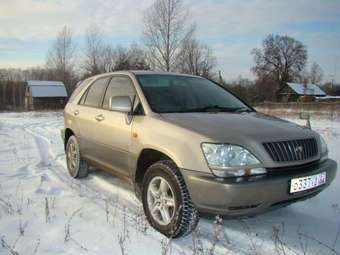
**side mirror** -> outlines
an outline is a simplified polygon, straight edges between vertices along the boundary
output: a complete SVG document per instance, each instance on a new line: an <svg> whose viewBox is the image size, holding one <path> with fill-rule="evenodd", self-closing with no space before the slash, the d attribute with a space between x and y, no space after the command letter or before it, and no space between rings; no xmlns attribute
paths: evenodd
<svg viewBox="0 0 340 255"><path fill-rule="evenodd" d="M131 100L129 96L118 96L114 97L111 97L109 100L109 109L115 111L127 113L131 112L132 106Z"/></svg>

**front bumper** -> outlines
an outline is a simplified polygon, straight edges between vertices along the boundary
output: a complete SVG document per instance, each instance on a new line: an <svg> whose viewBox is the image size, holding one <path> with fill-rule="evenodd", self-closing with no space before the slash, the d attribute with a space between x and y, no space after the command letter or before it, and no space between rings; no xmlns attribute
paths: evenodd
<svg viewBox="0 0 340 255"><path fill-rule="evenodd" d="M257 214L277 207L281 207L294 202L312 197L329 186L336 176L337 164L334 160L329 159L321 163L316 163L294 169L287 169L275 171L270 171L266 176L259 176L225 179L216 177L211 174L182 169L182 173L186 182L192 201L199 211L230 216L247 216ZM314 189L293 194L289 193L290 179L317 174L321 172L326 172L326 183L323 185Z"/></svg>

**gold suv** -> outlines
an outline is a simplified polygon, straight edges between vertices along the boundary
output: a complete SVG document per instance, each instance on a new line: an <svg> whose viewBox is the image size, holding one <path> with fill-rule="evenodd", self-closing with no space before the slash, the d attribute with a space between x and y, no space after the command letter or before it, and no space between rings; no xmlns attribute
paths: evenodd
<svg viewBox="0 0 340 255"><path fill-rule="evenodd" d="M283 120L258 113L251 107L223 87L209 80L195 76L144 71L132 71L102 74L85 80L74 91L64 111L65 127L62 133L65 146L68 171L73 178L87 177L89 164L104 169L129 181L135 188L136 193L142 202L147 219L154 228L166 235L174 238L189 234L196 226L199 219L199 212L204 212L234 216L251 215L314 196L327 187L336 176L336 162L328 158L328 152L326 144L319 134L309 129Z"/></svg>

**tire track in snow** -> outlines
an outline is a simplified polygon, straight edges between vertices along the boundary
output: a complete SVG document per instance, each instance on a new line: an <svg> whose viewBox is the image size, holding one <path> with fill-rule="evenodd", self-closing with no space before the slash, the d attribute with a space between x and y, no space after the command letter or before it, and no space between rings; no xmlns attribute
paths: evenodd
<svg viewBox="0 0 340 255"><path fill-rule="evenodd" d="M81 197L85 197L100 207L105 212L106 203L117 210L121 214L125 213L128 220L128 224L132 229L136 229L136 216L142 208L140 202L135 198L133 193L122 188L104 179L107 176L95 176L91 173L88 179L76 180L69 176L65 166L61 160L64 154L53 151L53 145L57 145L50 139L61 139L54 131L60 127L60 120L50 121L52 120L35 122L26 122L20 125L15 119L10 121L12 127L20 127L24 126L25 131L33 137L40 155L41 160L38 164L42 168L49 171L63 183L69 187ZM223 233L221 233L222 237L220 241L215 248L215 254L224 254L230 252L234 254L249 254L249 250L246 243L244 247L239 247L232 243L228 242ZM204 243L204 248L207 252L211 245L211 241L213 237L214 225L213 220L209 219L202 219L199 225L201 241ZM179 253L192 254L192 235L181 239L172 240L172 249ZM147 233L148 237L161 242L165 237L155 231L149 226ZM106 191L107 186L113 186L116 188L110 190L111 192ZM227 231L226 226L222 226L222 231ZM123 189L123 196L119 196Z"/></svg>
<svg viewBox="0 0 340 255"><path fill-rule="evenodd" d="M114 189L116 193L114 198L112 198L112 193L103 191L102 187L98 188L98 183L91 183L91 180L87 181L86 178L81 180L75 180L69 176L64 166L55 160L60 159L64 156L60 153L55 156L54 155L49 138L48 138L40 133L39 134L31 129L37 127L34 125L26 129L34 138L41 155L43 164L57 176L61 181L77 191L80 196L84 196L93 201L104 210L107 203L116 208L123 214L127 208L127 218L129 218L131 222L131 227L134 227L136 216L142 209L142 205L137 199L131 191L132 195L128 198L134 197L134 202L124 196L119 196L120 187ZM215 248L218 254L219 252L223 254L228 251L238 252L236 254L248 254L247 249L243 249L232 245L226 240L224 232L222 234L221 243L217 244ZM213 221L209 219L202 219L199 225L202 240L209 243L212 237L213 225ZM173 241L174 248L180 251L186 250L185 252L189 254L193 252L191 247L192 243L191 236L182 239L178 239ZM106 181L103 183L99 183L106 185L116 185ZM129 191L125 191L122 193L130 193ZM39 124L39 129L43 127ZM222 231L226 231L224 226ZM153 228L151 232L155 232ZM97 175L96 178L100 178Z"/></svg>
<svg viewBox="0 0 340 255"><path fill-rule="evenodd" d="M131 228L136 228L136 215L138 214L138 210L142 208L141 204L137 205L136 203L133 208L129 207L123 206L119 203L123 200L118 196L113 198L106 192L101 191L95 189L90 186L83 183L83 180L75 180L70 177L66 174L65 169L62 165L56 162L52 152L48 138L42 135L37 133L30 129L25 130L32 135L35 141L41 157L41 164L49 170L62 182L77 192L79 196L87 198L99 206L105 212L107 203L117 210L122 214L124 213L129 221L128 222ZM172 248L179 253L191 254L192 250L188 247L173 242ZM161 242L162 238L166 238L154 230L149 226L147 233L148 237Z"/></svg>

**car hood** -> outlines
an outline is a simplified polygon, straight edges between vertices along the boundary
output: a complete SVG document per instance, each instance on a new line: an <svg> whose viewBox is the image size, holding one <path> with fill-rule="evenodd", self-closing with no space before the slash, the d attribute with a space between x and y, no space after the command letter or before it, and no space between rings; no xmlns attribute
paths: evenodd
<svg viewBox="0 0 340 255"><path fill-rule="evenodd" d="M221 142L239 144L247 144L247 141L266 142L285 140L309 138L315 136L315 132L293 123L277 118L256 112L246 113L228 113L221 112L217 113L172 113L162 114L162 117L167 121L183 128L191 130L217 142Z"/></svg>

